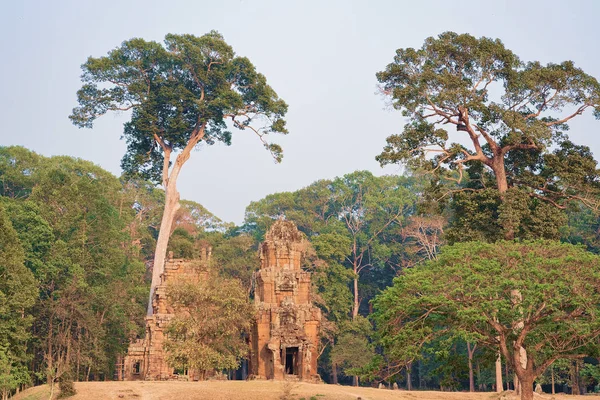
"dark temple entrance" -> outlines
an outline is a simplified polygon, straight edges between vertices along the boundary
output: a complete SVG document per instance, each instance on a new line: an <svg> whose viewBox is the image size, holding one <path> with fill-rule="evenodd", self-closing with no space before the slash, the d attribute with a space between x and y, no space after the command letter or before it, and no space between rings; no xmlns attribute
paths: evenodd
<svg viewBox="0 0 600 400"><path fill-rule="evenodd" d="M289 375L298 375L298 370L297 366L298 362L298 347L286 347L285 362L285 373Z"/></svg>

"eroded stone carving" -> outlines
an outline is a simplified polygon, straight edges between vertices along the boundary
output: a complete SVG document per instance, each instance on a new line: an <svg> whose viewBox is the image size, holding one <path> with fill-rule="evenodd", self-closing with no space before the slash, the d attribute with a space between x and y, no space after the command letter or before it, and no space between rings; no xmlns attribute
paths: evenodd
<svg viewBox="0 0 600 400"><path fill-rule="evenodd" d="M321 317L320 309L312 305L310 298L310 273L302 271L301 264L306 245L302 235L291 221L279 220L273 224L260 248L261 267L255 276L256 282L255 298L256 312L256 320L251 335L250 371L254 378L283 380L289 375L304 381L319 381L320 377L317 373L317 349Z"/></svg>
<svg viewBox="0 0 600 400"><path fill-rule="evenodd" d="M153 315L145 317L146 329L144 338L134 340L130 345L121 365L117 365L118 375L125 380L158 380L177 379L182 375L176 375L173 367L169 366L166 360L166 354L163 348L165 337L164 331L167 325L174 315L174 311L167 298L167 284L175 281L182 280L189 282L199 282L207 278L211 249L208 245L201 250L199 259L188 260L180 259L174 259L170 253L165 265L165 269L161 279L161 283L155 290L153 298ZM198 371L187 371L186 379L198 380L199 375Z"/></svg>

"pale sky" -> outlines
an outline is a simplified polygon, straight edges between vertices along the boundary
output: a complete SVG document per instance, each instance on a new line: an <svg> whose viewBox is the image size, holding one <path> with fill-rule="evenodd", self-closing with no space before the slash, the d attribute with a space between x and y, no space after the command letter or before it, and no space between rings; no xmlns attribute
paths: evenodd
<svg viewBox="0 0 600 400"><path fill-rule="evenodd" d="M287 118L290 135L276 139L284 148L283 164L275 164L256 138L245 132L234 132L232 147L219 145L197 151L183 169L178 185L182 198L197 201L224 220L241 224L247 204L271 193L297 190L319 179L336 177L359 169L369 169L377 175L400 172L400 167L380 168L374 157L381 152L387 136L400 132L404 122L399 112L387 109L377 90L375 74L391 62L396 48L421 47L425 38L447 31L499 38L523 60L538 60L544 63L571 60L586 72L600 79L599 25L600 1L374 1L302 1L280 0L182 1L120 0L91 1L1 0L0 5L0 118L0 145L22 145L43 155L68 155L90 160L117 175L121 174L120 161L127 146L120 138L126 115L109 114L98 120L92 130L75 128L67 118L76 103L76 92L80 86L80 66L88 56L100 57L132 36L161 42L166 33L190 33L198 36L214 29L219 31L239 55L247 56L289 106ZM598 160L600 153L600 123L587 114L571 124L570 136L576 143L589 145Z"/></svg>

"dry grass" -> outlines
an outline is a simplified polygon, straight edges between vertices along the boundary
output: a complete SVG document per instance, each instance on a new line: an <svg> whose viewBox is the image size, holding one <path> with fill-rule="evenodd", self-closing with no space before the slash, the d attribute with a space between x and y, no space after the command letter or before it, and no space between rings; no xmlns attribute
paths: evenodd
<svg viewBox="0 0 600 400"><path fill-rule="evenodd" d="M263 381L223 381L189 382L85 382L74 383L77 394L69 399L78 400L200 400L280 400L284 390L283 382ZM299 400L303 398L307 400L314 398L321 400L356 400L360 398L364 400L495 400L502 397L494 393L439 392L429 391L395 391L391 390L322 384L294 383L289 394L289 399ZM38 387L29 389L15 397L14 400L45 400L49 392L46 387ZM573 396L555 395L555 400L590 400L590 396ZM534 396L540 400L551 400L552 396L547 394L542 396ZM508 394L505 400L515 400L515 396Z"/></svg>
<svg viewBox="0 0 600 400"><path fill-rule="evenodd" d="M295 389L299 387L299 383L298 382L288 381L284 381L281 385L281 392L279 396L279 400L294 400L296 399L295 394L296 396Z"/></svg>
<svg viewBox="0 0 600 400"><path fill-rule="evenodd" d="M28 389L10 400L16 399L21 400L48 400L50 393L50 387L46 385L42 385L44 386L39 386Z"/></svg>

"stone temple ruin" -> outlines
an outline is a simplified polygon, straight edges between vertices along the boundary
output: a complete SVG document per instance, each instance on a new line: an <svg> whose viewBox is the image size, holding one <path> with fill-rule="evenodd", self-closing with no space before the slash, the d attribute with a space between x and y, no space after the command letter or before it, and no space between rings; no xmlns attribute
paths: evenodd
<svg viewBox="0 0 600 400"><path fill-rule="evenodd" d="M321 381L317 371L318 346L321 317L320 309L311 304L310 296L311 282L309 273L302 270L301 265L306 243L293 222L280 220L273 224L259 250L261 265L255 276L255 297L256 317L250 336L249 372L251 378L283 380L289 377L305 381ZM165 328L174 315L174 310L169 304L167 293L167 284L179 280L198 282L207 278L211 252L211 247L204 247L198 260L173 259L171 254L166 262L160 285L156 288L153 298L153 315L146 318L146 330L144 339L137 339L130 344L127 354L117 366L117 379L122 380L159 380L178 379L175 369L168 365L164 348ZM198 371L180 371L188 380L199 380Z"/></svg>
<svg viewBox="0 0 600 400"><path fill-rule="evenodd" d="M280 220L273 224L260 248L261 267L256 276L255 303L257 311L256 322L251 333L250 374L256 378L281 380L289 376L294 376L303 381L318 381L317 366L319 335L321 316L320 309L312 305L310 300L311 278L309 273L302 270L301 263L306 244L293 222Z"/></svg>
<svg viewBox="0 0 600 400"><path fill-rule="evenodd" d="M164 329L174 315L174 310L169 304L167 296L167 284L180 280L191 282L199 282L207 278L211 252L211 247L203 247L199 259L192 260L174 259L171 254L165 264L165 269L160 283L155 290L153 298L153 315L145 318L146 327L144 339L137 339L129 345L128 352L124 359L122 364L117 366L119 378L126 380L163 380L172 379L176 377L174 368L168 365L163 347L165 336ZM189 379L198 379L198 371L186 371Z"/></svg>

